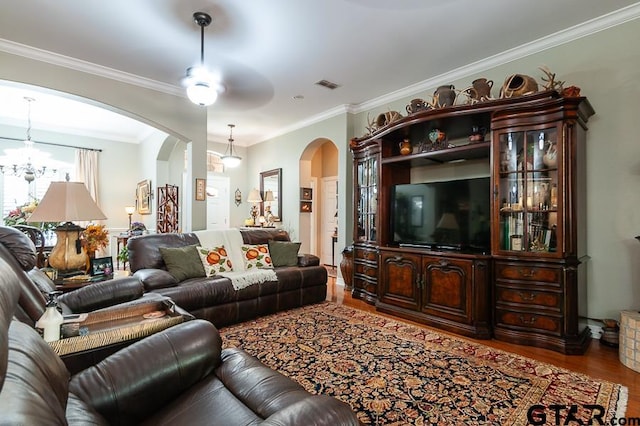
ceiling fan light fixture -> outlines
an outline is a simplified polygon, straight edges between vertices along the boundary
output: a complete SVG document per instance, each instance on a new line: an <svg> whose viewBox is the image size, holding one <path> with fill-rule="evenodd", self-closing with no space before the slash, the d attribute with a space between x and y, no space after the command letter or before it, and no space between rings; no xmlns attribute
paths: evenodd
<svg viewBox="0 0 640 426"><path fill-rule="evenodd" d="M241 162L241 157L234 155L233 144L234 140L232 136L232 131L235 126L234 124L228 124L230 131L229 143L226 151L224 156L221 157L221 160L226 167L233 168L238 166Z"/></svg>
<svg viewBox="0 0 640 426"><path fill-rule="evenodd" d="M213 104L217 100L218 94L216 90L206 81L194 81L186 89L189 100L194 103L201 106L208 106Z"/></svg>
<svg viewBox="0 0 640 426"><path fill-rule="evenodd" d="M213 104L217 99L220 85L213 84L212 77L204 66L204 28L210 24L212 20L210 15L204 12L197 12L193 14L194 22L201 28L201 38L200 65L197 67L191 67L187 69L185 81L187 95L191 102L201 106L208 106Z"/></svg>

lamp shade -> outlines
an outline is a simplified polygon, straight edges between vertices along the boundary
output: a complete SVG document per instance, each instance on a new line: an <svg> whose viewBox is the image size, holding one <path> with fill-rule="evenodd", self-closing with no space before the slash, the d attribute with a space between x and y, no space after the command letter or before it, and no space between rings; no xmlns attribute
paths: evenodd
<svg viewBox="0 0 640 426"><path fill-rule="evenodd" d="M441 217L437 225L436 224L436 229L454 230L458 230L459 226L456 219L454 214L450 213L444 213Z"/></svg>
<svg viewBox="0 0 640 426"><path fill-rule="evenodd" d="M133 206L126 206L125 209L126 213L130 215L133 215L131 214L135 213L135 207Z"/></svg>
<svg viewBox="0 0 640 426"><path fill-rule="evenodd" d="M254 188L250 192L248 196L247 201L253 203L259 203L263 201L260 194L259 190Z"/></svg>
<svg viewBox="0 0 640 426"><path fill-rule="evenodd" d="M235 167L239 166L241 162L241 157L233 155L226 155L221 157L221 160L226 167L234 168Z"/></svg>
<svg viewBox="0 0 640 426"><path fill-rule="evenodd" d="M267 202L275 201L274 200L273 192L272 190L268 190L266 191L265 192L265 197L264 201Z"/></svg>
<svg viewBox="0 0 640 426"><path fill-rule="evenodd" d="M52 222L81 221L100 220L107 219L105 215L97 205L82 182L52 182L44 196L28 220L31 222Z"/></svg>

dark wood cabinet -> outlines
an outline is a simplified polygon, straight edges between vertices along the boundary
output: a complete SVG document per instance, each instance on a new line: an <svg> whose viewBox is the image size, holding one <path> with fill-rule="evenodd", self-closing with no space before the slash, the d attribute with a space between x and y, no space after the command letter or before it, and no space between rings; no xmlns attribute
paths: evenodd
<svg viewBox="0 0 640 426"><path fill-rule="evenodd" d="M498 339L570 353L583 353L588 343L589 331L582 319L586 305L585 263L588 258L585 242L586 178L585 161L586 123L594 111L585 97L563 97L557 91L549 90L525 96L421 111L404 117L397 115L383 126L369 129L372 133L350 141L354 162L354 277L353 296L376 305L378 310L473 337ZM487 249L471 251L399 243L394 225L394 215L401 204L394 204L394 188L398 185L433 182L443 179L470 179L490 176L490 190L486 196L490 205ZM429 216L437 231L444 221L446 211L435 209ZM446 135L446 142L428 145L434 132ZM485 140L471 139L472 129L486 129ZM410 226L420 226L418 217L415 225L412 218L400 221L403 232ZM471 206L458 205L457 209L472 212ZM433 196L428 202L438 203Z"/></svg>
<svg viewBox="0 0 640 426"><path fill-rule="evenodd" d="M587 259L585 230L586 190L585 152L587 121L594 112L586 98L560 98L548 100L537 105L523 104L507 111L496 111L492 118L493 181L494 189L493 212L492 252L495 264L494 295L494 334L497 339L546 348L570 354L584 353L591 334L586 324L586 283L584 271Z"/></svg>
<svg viewBox="0 0 640 426"><path fill-rule="evenodd" d="M359 146L358 150L354 152L354 198L355 202L354 215L354 250L353 255L354 271L352 296L361 299L371 304L375 304L377 300L378 235L378 192L380 173L379 167L380 153L380 141L372 140Z"/></svg>
<svg viewBox="0 0 640 426"><path fill-rule="evenodd" d="M379 293L378 310L475 338L485 339L491 337L490 302L490 256L464 256L427 254L419 250L388 248L380 248Z"/></svg>

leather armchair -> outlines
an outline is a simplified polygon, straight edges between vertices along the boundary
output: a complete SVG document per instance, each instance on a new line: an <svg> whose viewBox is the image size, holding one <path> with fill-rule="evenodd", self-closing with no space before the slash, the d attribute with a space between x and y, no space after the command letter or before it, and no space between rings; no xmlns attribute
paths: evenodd
<svg viewBox="0 0 640 426"><path fill-rule="evenodd" d="M17 320L13 320L21 291L17 272L0 256L0 411L2 424L163 425L175 424L240 425L260 424L279 425L358 425L357 418L348 405L328 396L311 395L295 382L261 364L257 359L238 349L221 349L221 339L215 327L210 322L195 320L175 326L141 340L113 354L94 366L71 376L60 360L34 329Z"/></svg>

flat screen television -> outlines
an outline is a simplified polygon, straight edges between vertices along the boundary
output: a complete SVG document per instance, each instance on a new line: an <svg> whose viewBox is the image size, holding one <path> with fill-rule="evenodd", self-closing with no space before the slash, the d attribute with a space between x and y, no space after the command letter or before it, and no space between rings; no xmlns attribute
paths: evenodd
<svg viewBox="0 0 640 426"><path fill-rule="evenodd" d="M490 208L491 194L489 177L483 177L437 182L394 185L392 189L391 200L391 233L394 244L401 246L414 246L440 250L454 250L477 253L490 252Z"/></svg>

